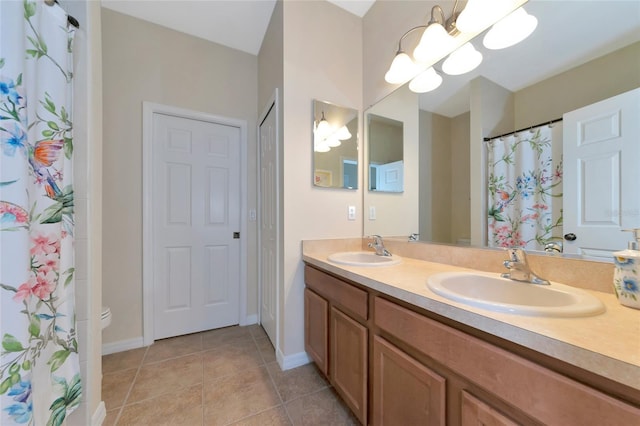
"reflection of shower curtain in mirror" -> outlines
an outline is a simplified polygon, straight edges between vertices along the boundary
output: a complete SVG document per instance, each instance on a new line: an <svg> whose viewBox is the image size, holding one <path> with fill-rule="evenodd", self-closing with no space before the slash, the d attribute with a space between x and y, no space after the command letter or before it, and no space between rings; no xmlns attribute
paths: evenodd
<svg viewBox="0 0 640 426"><path fill-rule="evenodd" d="M543 250L546 243L562 240L562 124L557 122L554 126L547 125L489 141L487 145L488 213L488 247L519 247L532 250Z"/></svg>

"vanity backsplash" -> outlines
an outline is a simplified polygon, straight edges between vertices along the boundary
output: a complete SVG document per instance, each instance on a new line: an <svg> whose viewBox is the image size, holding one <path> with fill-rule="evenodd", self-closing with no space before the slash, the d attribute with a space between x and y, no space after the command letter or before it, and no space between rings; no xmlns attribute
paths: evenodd
<svg viewBox="0 0 640 426"><path fill-rule="evenodd" d="M387 249L392 253L401 256L485 271L501 273L506 271L502 262L509 257L504 250L454 246L436 244L407 242L402 239L386 238L384 242ZM527 258L532 270L538 275L549 280L585 289L610 293L614 293L612 284L614 269L614 265L609 263L561 257L552 255L537 254L533 252L527 252ZM363 239L363 248L366 249L367 239Z"/></svg>

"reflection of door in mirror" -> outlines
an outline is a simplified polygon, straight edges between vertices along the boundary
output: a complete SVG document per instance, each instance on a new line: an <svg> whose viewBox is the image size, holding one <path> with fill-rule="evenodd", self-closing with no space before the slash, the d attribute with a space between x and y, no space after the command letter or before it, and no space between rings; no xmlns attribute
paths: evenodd
<svg viewBox="0 0 640 426"><path fill-rule="evenodd" d="M369 190L373 191L394 192L403 192L403 139L404 129L403 122L385 117L372 114L367 114L369 157Z"/></svg>
<svg viewBox="0 0 640 426"><path fill-rule="evenodd" d="M317 187L331 188L358 189L358 113L355 109L338 106L327 102L314 100L313 140L314 145L313 168L314 172L313 185Z"/></svg>
<svg viewBox="0 0 640 426"><path fill-rule="evenodd" d="M564 114L565 141L564 156L575 160L565 163L565 184L564 209L567 216L564 222L564 234L573 234L577 238L566 238L564 242L564 252L586 257L611 261L613 252L624 248L631 237L620 230L625 229L640 228L640 199L637 195L640 181L640 143L640 92L639 88Z"/></svg>

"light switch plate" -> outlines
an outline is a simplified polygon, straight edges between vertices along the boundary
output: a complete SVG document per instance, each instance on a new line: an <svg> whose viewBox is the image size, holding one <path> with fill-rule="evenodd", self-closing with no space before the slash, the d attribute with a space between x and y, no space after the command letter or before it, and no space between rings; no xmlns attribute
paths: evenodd
<svg viewBox="0 0 640 426"><path fill-rule="evenodd" d="M348 206L348 220L352 221L356 220L356 206Z"/></svg>
<svg viewBox="0 0 640 426"><path fill-rule="evenodd" d="M376 210L375 206L370 206L369 209L369 220L376 220Z"/></svg>

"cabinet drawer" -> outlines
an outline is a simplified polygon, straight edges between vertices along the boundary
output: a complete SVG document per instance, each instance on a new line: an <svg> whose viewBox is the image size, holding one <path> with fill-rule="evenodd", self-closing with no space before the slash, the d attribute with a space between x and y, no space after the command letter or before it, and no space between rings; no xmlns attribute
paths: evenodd
<svg viewBox="0 0 640 426"><path fill-rule="evenodd" d="M640 424L640 409L620 401L516 355L381 298L376 296L374 303L374 322L380 328L420 352L505 401L530 416L546 424L578 425L593 424L621 425Z"/></svg>
<svg viewBox="0 0 640 426"><path fill-rule="evenodd" d="M368 294L367 292L334 277L311 267L305 265L305 281L306 285L317 293L328 299L335 305L339 305L351 312L354 316L363 321L368 320Z"/></svg>

